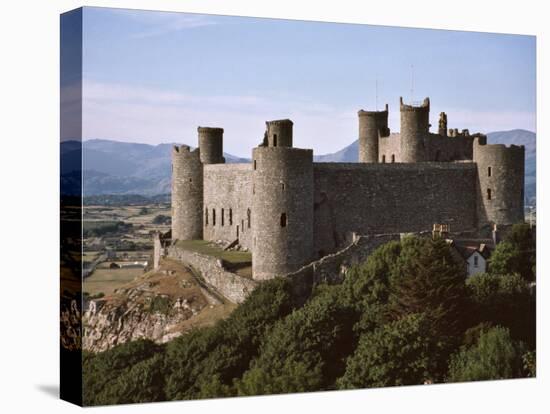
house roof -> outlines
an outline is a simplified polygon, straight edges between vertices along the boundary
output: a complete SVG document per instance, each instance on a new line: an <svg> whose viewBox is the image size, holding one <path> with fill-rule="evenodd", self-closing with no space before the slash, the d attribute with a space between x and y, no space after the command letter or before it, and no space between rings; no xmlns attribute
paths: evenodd
<svg viewBox="0 0 550 414"><path fill-rule="evenodd" d="M486 259L488 259L491 253L494 248L494 244L492 240L488 239L454 239L448 241L453 248L457 251L464 260L466 260L470 257L476 252Z"/></svg>

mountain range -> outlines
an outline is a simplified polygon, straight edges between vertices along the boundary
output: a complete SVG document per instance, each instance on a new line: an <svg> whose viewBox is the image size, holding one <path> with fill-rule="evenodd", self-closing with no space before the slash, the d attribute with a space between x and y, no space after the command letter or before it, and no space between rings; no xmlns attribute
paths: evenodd
<svg viewBox="0 0 550 414"><path fill-rule="evenodd" d="M83 152L84 195L123 194L139 194L149 196L170 192L171 150L174 144L168 143L153 145L123 142L101 139L84 140L81 148L78 141L65 141L61 143L62 189L77 188L80 153ZM488 134L488 143L494 143L524 145L526 150L525 179L527 204L534 204L536 196L536 134L528 130L514 129L516 130L492 132ZM356 140L335 153L314 156L315 162L358 162L358 141ZM250 159L238 157L224 152L227 163L249 162Z"/></svg>

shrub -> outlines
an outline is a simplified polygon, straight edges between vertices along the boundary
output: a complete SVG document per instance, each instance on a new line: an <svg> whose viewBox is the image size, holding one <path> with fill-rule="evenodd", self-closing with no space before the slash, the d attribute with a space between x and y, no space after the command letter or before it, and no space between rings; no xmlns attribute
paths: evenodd
<svg viewBox="0 0 550 414"><path fill-rule="evenodd" d="M455 354L451 358L449 365L449 371L448 380L455 382L464 381L493 380L509 378L515 378L524 376L522 356L525 352L523 344L512 340L509 329L498 326L482 332L476 344L470 347L463 347Z"/></svg>

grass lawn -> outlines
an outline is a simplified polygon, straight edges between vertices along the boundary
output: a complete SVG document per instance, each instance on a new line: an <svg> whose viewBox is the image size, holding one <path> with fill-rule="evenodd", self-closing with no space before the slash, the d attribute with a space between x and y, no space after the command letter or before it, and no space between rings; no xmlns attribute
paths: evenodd
<svg viewBox="0 0 550 414"><path fill-rule="evenodd" d="M219 247L207 241L201 240L192 240L188 241L178 240L175 246L188 250L222 259L230 263L236 264L245 263L250 263L252 260L252 255L250 252L232 251L225 251Z"/></svg>

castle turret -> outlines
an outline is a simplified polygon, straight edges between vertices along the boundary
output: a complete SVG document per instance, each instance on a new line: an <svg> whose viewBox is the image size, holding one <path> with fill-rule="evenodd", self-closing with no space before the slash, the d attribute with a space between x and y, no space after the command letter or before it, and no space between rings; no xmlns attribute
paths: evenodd
<svg viewBox="0 0 550 414"><path fill-rule="evenodd" d="M185 145L174 147L172 153L172 191L171 195L172 215L172 239L187 240L202 239L203 181L203 168L199 154L199 148L192 151Z"/></svg>
<svg viewBox="0 0 550 414"><path fill-rule="evenodd" d="M400 133L400 145L401 161L407 163L411 163L424 161L425 155L424 139L429 133L429 119L430 103L429 98L425 98L423 102L420 106L407 105L403 103L403 99L401 96L400 101L401 128Z"/></svg>
<svg viewBox="0 0 550 414"><path fill-rule="evenodd" d="M214 164L225 163L225 159L223 156L223 128L202 127L198 127L198 136L200 152L200 159L203 164Z"/></svg>
<svg viewBox="0 0 550 414"><path fill-rule="evenodd" d="M447 116L445 112L441 112L440 115L439 121L438 130L439 135L443 136L447 136Z"/></svg>
<svg viewBox="0 0 550 414"><path fill-rule="evenodd" d="M386 104L384 111L367 111L361 110L358 112L359 122L359 162L366 163L374 163L378 162L379 144L379 137L388 136L389 134L388 123L388 105Z"/></svg>
<svg viewBox="0 0 550 414"><path fill-rule="evenodd" d="M270 147L293 147L293 122L288 119L281 120L267 121L266 124L267 146Z"/></svg>
<svg viewBox="0 0 550 414"><path fill-rule="evenodd" d="M313 259L313 150L284 147L264 146L253 149L253 196L252 221L253 233L252 248L253 256L253 278L260 280L268 279L295 271Z"/></svg>
<svg viewBox="0 0 550 414"><path fill-rule="evenodd" d="M477 188L478 208L478 224L480 228L489 224L504 225L513 224L524 220L524 178L525 150L524 146L511 145L509 148L502 144L492 145L486 145L486 137L474 137L473 150L473 161L477 164L478 178Z"/></svg>

